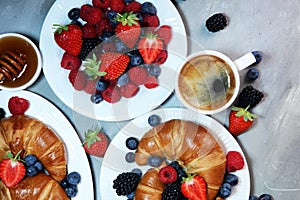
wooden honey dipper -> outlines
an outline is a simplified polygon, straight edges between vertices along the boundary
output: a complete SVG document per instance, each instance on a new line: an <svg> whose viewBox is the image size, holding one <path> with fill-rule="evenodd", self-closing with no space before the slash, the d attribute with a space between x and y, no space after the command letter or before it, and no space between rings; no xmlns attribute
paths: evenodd
<svg viewBox="0 0 300 200"><path fill-rule="evenodd" d="M19 75L23 72L27 65L27 64L24 58L25 58L25 54L17 50L11 50L13 51L8 51L2 54L0 58L0 81L6 80L10 80L11 81L19 77Z"/></svg>

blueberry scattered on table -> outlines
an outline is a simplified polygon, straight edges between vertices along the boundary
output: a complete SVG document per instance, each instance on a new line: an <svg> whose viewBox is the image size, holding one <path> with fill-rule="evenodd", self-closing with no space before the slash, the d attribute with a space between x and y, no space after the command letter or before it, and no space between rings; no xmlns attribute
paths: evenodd
<svg viewBox="0 0 300 200"><path fill-rule="evenodd" d="M274 200L272 196L269 194L263 194L259 196L257 200Z"/></svg>
<svg viewBox="0 0 300 200"><path fill-rule="evenodd" d="M258 69L254 68L251 68L247 71L246 76L246 81L250 82L255 80L259 77L259 73Z"/></svg>
<svg viewBox="0 0 300 200"><path fill-rule="evenodd" d="M252 66L258 64L262 61L263 57L263 53L260 51L252 51L251 53L253 54L256 60L257 61L250 66Z"/></svg>

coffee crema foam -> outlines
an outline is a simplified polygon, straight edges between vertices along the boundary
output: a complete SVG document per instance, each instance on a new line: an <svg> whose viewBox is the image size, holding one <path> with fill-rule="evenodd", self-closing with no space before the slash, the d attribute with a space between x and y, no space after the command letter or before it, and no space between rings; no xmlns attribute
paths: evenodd
<svg viewBox="0 0 300 200"><path fill-rule="evenodd" d="M200 55L188 61L183 67L180 72L178 82L178 87L181 95L184 100L193 107L203 110L214 110L219 108L226 104L230 100L234 93L236 86L236 82L235 78L234 73L229 65L222 59L212 55Z"/></svg>

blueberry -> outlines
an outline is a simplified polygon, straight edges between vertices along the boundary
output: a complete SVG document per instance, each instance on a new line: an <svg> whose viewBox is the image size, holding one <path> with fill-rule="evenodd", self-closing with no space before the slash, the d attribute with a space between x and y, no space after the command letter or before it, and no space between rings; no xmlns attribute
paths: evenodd
<svg viewBox="0 0 300 200"><path fill-rule="evenodd" d="M229 183L223 183L220 188L219 192L219 196L222 198L226 198L230 196L232 187Z"/></svg>
<svg viewBox="0 0 300 200"><path fill-rule="evenodd" d="M79 173L74 171L74 172L69 173L66 178L69 184L72 185L76 185L80 182L81 178L80 174Z"/></svg>
<svg viewBox="0 0 300 200"><path fill-rule="evenodd" d="M6 113L4 109L2 108L0 108L0 120L4 118L5 118Z"/></svg>
<svg viewBox="0 0 300 200"><path fill-rule="evenodd" d="M128 199L133 200L134 198L135 192L134 191L129 194L127 196Z"/></svg>
<svg viewBox="0 0 300 200"><path fill-rule="evenodd" d="M125 73L121 75L117 80L118 85L121 86L126 85L129 81L130 80L128 75L129 74Z"/></svg>
<svg viewBox="0 0 300 200"><path fill-rule="evenodd" d="M272 196L268 194L263 194L259 196L257 200L274 200Z"/></svg>
<svg viewBox="0 0 300 200"><path fill-rule="evenodd" d="M104 31L102 35L100 37L101 40L104 41L113 36L115 34L113 32L109 31Z"/></svg>
<svg viewBox="0 0 300 200"><path fill-rule="evenodd" d="M33 166L39 171L42 171L44 167L41 162L37 161Z"/></svg>
<svg viewBox="0 0 300 200"><path fill-rule="evenodd" d="M27 176L31 176L31 177L36 175L40 172L39 171L36 167L32 165L33 166L29 166L26 170L26 174Z"/></svg>
<svg viewBox="0 0 300 200"><path fill-rule="evenodd" d="M178 161L172 161L169 165L173 167L176 171L182 170L182 168L179 164Z"/></svg>
<svg viewBox="0 0 300 200"><path fill-rule="evenodd" d="M257 200L257 197L253 195L250 195L249 198L249 200Z"/></svg>
<svg viewBox="0 0 300 200"><path fill-rule="evenodd" d="M72 22L71 20L71 24L74 24L80 27L82 27L82 23L81 22L77 20L73 20Z"/></svg>
<svg viewBox="0 0 300 200"><path fill-rule="evenodd" d="M156 15L157 11L156 7L150 2L144 2L143 4L142 2L141 8L141 12L144 14Z"/></svg>
<svg viewBox="0 0 300 200"><path fill-rule="evenodd" d="M127 138L125 143L127 148L131 150L136 150L138 146L139 142L140 141L136 138L134 137L130 137L128 138Z"/></svg>
<svg viewBox="0 0 300 200"><path fill-rule="evenodd" d="M97 81L96 84L96 90L99 91L104 91L106 88L108 84L107 81L101 80L101 79Z"/></svg>
<svg viewBox="0 0 300 200"><path fill-rule="evenodd" d="M38 161L38 160L36 156L32 154L29 154L25 156L23 160L24 160L25 164L25 166L29 166L27 167L32 166Z"/></svg>
<svg viewBox="0 0 300 200"><path fill-rule="evenodd" d="M127 52L128 50L127 44L126 46L122 41L117 39L115 42L115 46L117 51L120 52Z"/></svg>
<svg viewBox="0 0 300 200"><path fill-rule="evenodd" d="M143 20L144 19L142 14L140 13L136 13L135 12L136 16L141 23Z"/></svg>
<svg viewBox="0 0 300 200"><path fill-rule="evenodd" d="M239 180L238 181L238 177L234 174L229 173L229 174L226 175L224 181L226 183L228 183L232 186L236 186L237 185Z"/></svg>
<svg viewBox="0 0 300 200"><path fill-rule="evenodd" d="M77 21L79 19L80 15L80 9L78 8L72 8L68 13L68 15L69 19L73 21Z"/></svg>
<svg viewBox="0 0 300 200"><path fill-rule="evenodd" d="M78 192L78 189L76 185L70 185L69 187L65 188L65 191L68 197L72 198L76 196Z"/></svg>
<svg viewBox="0 0 300 200"><path fill-rule="evenodd" d="M128 4L134 1L135 0L124 0L125 3Z"/></svg>
<svg viewBox="0 0 300 200"><path fill-rule="evenodd" d="M180 170L178 170L177 173L177 177L179 181L182 181L183 178L187 178L188 176L184 170L182 169Z"/></svg>
<svg viewBox="0 0 300 200"><path fill-rule="evenodd" d="M253 54L256 60L256 62L252 64L252 66L258 64L262 61L263 57L263 53L260 51L252 51L251 53Z"/></svg>
<svg viewBox="0 0 300 200"><path fill-rule="evenodd" d="M148 69L149 75L158 77L158 75L159 77L161 73L161 69L160 66L153 64L149 66Z"/></svg>
<svg viewBox="0 0 300 200"><path fill-rule="evenodd" d="M98 93L93 93L95 94L92 94L90 98L92 100L90 101L94 103L97 104L103 101L103 99L102 95Z"/></svg>
<svg viewBox="0 0 300 200"><path fill-rule="evenodd" d="M131 152L127 152L129 153L126 153L125 158L126 162L131 163L133 163L135 160L135 153Z"/></svg>
<svg viewBox="0 0 300 200"><path fill-rule="evenodd" d="M142 177L142 173L143 174L141 170L142 169L136 168L134 168L131 172L138 174L141 178Z"/></svg>
<svg viewBox="0 0 300 200"><path fill-rule="evenodd" d="M65 189L65 188L69 187L69 184L66 178L64 178L60 183L61 187Z"/></svg>
<svg viewBox="0 0 300 200"><path fill-rule="evenodd" d="M246 81L252 81L256 80L259 76L259 71L255 68L251 68L247 71L246 76Z"/></svg>
<svg viewBox="0 0 300 200"><path fill-rule="evenodd" d="M151 166L152 167L158 167L162 164L163 160L161 157L152 155L152 156L149 157L147 161L147 164Z"/></svg>
<svg viewBox="0 0 300 200"><path fill-rule="evenodd" d="M130 64L133 66L137 66L141 64L143 60L142 59L141 55L137 54L130 57Z"/></svg>
<svg viewBox="0 0 300 200"><path fill-rule="evenodd" d="M160 122L160 117L157 115L151 115L148 119L148 121L149 125L154 127L155 126L159 124Z"/></svg>
<svg viewBox="0 0 300 200"><path fill-rule="evenodd" d="M113 19L117 16L117 12L112 10L111 10L107 12L107 18L109 19Z"/></svg>

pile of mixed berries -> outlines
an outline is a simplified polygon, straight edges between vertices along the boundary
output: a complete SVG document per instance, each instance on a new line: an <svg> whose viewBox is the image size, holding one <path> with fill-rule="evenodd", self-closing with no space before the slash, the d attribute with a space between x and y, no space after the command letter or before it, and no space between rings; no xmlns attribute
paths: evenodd
<svg viewBox="0 0 300 200"><path fill-rule="evenodd" d="M161 25L160 20L157 14L157 9L153 3L147 1L142 3L134 0L92 0L92 4L84 4L77 8L69 9L68 16L70 23L64 26L55 24L56 30L54 34L54 39L57 44L64 52L61 61L61 67L69 71L68 78L75 90L83 91L91 95L91 101L97 104L104 100L110 103L118 102L122 97L126 98L130 98L136 95L142 87L149 89L156 88L159 84L158 78L161 73L161 65L168 59L168 54L167 47L172 37L172 28L168 25Z"/></svg>

